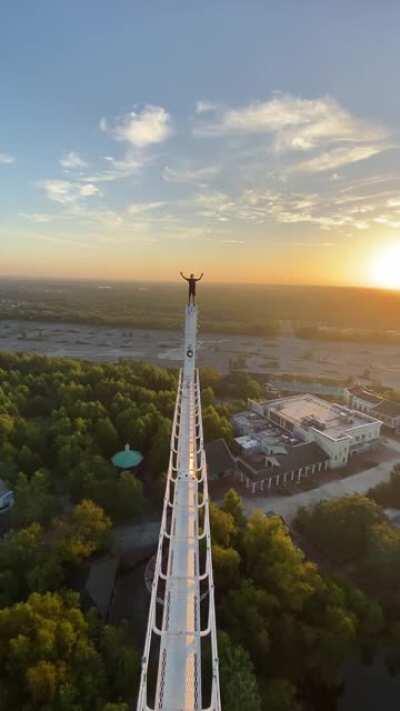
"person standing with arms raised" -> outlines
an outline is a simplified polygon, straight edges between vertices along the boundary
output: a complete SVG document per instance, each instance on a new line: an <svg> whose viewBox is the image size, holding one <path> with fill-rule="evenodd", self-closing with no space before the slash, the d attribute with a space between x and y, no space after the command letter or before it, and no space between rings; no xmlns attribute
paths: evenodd
<svg viewBox="0 0 400 711"><path fill-rule="evenodd" d="M189 286L188 301L188 305L195 305L196 289L196 283L202 279L204 273L201 273L200 277L196 278L192 272L188 278L180 271L180 276L187 281Z"/></svg>

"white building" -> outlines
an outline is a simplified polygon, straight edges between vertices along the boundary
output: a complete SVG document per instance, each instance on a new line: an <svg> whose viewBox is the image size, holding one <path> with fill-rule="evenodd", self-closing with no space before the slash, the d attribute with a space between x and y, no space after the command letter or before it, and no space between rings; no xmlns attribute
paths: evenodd
<svg viewBox="0 0 400 711"><path fill-rule="evenodd" d="M347 389L344 392L344 397L347 404L354 409L366 413L372 413L383 401L383 399L375 394L359 386L355 386Z"/></svg>
<svg viewBox="0 0 400 711"><path fill-rule="evenodd" d="M357 412L339 404L331 403L323 400L312 394L300 394L262 403L264 414L274 423L307 442L315 442L329 455L329 467L334 468L344 466L353 454L364 451L377 444L379 440L382 421L361 412Z"/></svg>
<svg viewBox="0 0 400 711"><path fill-rule="evenodd" d="M374 412L383 422L388 428L393 430L397 432L400 431L400 402L393 401L387 400L383 400L377 407Z"/></svg>

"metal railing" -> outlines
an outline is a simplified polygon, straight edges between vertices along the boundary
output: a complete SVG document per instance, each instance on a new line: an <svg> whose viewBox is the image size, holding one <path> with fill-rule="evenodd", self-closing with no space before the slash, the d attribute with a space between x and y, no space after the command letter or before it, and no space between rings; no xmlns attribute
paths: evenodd
<svg viewBox="0 0 400 711"><path fill-rule="evenodd" d="M171 448L161 524L151 595L147 629L144 647L137 711L149 711L153 708L160 711L195 711L203 708L207 711L221 711L214 591L208 499L207 468L204 449L199 376L195 366L197 319L197 307L189 306L186 310L185 326L184 365L179 377L170 444ZM211 654L211 679L205 680L202 665L202 644L207 638L210 642ZM157 678L153 707L148 704L149 670L155 668ZM207 621L201 629L201 603L208 596ZM202 681L209 690L210 703L207 707L202 706ZM200 570L200 541L205 547L204 572ZM153 639L158 639L159 647L154 658L150 658ZM162 627L157 626L157 606L162 604ZM207 589L201 594L200 584ZM165 569L165 557L169 560ZM199 502L200 489L203 497Z"/></svg>

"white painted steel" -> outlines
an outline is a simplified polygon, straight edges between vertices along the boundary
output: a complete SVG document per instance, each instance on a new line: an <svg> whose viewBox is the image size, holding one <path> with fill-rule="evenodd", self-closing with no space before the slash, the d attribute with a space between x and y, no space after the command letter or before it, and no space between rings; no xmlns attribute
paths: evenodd
<svg viewBox="0 0 400 711"><path fill-rule="evenodd" d="M203 441L199 379L195 364L197 328L197 307L190 305L186 307L185 320L184 363L180 375L171 438L171 451L149 614L148 626L142 662L142 672L137 707L137 711L147 711L150 707L148 703L148 679L150 647L155 634L160 640L160 650L157 663L157 679L154 708L160 711L193 711L202 709L202 690L201 639L209 636L211 642L212 678L207 681L212 693L209 711L221 711L220 699L214 594L208 502L207 471ZM201 630L200 609L200 580L206 581L209 599L208 620L205 628ZM160 603L159 582L165 582L161 629L156 625L157 607ZM206 546L206 570L200 571L199 543L203 538ZM163 545L166 540L169 545L167 565L163 572ZM200 530L200 510L205 512ZM199 488L203 494L199 501Z"/></svg>

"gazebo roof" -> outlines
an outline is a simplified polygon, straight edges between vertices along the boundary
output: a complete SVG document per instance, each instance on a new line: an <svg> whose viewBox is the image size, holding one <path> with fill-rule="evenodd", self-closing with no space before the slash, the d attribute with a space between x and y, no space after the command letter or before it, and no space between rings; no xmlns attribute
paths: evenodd
<svg viewBox="0 0 400 711"><path fill-rule="evenodd" d="M137 450L131 450L128 444L125 449L119 452L112 457L112 463L117 467L121 469L130 469L135 467L139 465L143 459L143 455Z"/></svg>

